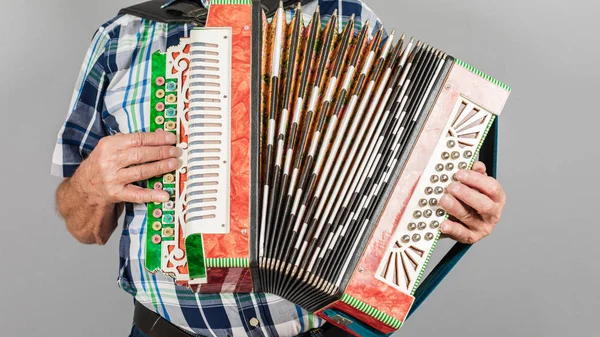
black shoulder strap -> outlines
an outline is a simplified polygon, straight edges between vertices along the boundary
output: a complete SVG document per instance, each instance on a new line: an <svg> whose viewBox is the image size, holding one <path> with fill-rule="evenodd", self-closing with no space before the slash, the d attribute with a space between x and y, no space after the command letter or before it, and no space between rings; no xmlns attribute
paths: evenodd
<svg viewBox="0 0 600 337"><path fill-rule="evenodd" d="M202 5L200 1L182 0L177 1L163 9L163 5L168 2L165 0L152 0L129 7L121 9L118 14L128 14L159 22L170 23L189 23L193 22L204 26L206 21L208 10ZM281 0L263 0L261 2L267 16L270 17L276 12ZM287 0L283 2L285 8L290 8L295 6L299 3L306 4L315 0Z"/></svg>

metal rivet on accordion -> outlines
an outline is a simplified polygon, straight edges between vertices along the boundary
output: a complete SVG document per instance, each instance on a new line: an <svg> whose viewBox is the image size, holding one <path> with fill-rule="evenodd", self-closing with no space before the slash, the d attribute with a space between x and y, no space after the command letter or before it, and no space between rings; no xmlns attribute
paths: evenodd
<svg viewBox="0 0 600 337"><path fill-rule="evenodd" d="M165 130L174 130L176 127L176 123L174 121L170 121L165 123Z"/></svg>
<svg viewBox="0 0 600 337"><path fill-rule="evenodd" d="M453 181L458 181L457 177L456 179L456 174L453 174L452 177Z"/></svg>
<svg viewBox="0 0 600 337"><path fill-rule="evenodd" d="M456 144L457 143L453 140L449 140L447 143L447 147L449 148L453 148Z"/></svg>
<svg viewBox="0 0 600 337"><path fill-rule="evenodd" d="M244 235L248 234L247 233L247 230L245 229L244 229L240 232Z"/></svg>
<svg viewBox="0 0 600 337"><path fill-rule="evenodd" d="M436 198L432 198L429 200L429 204L432 206L436 206L438 204L438 200Z"/></svg>
<svg viewBox="0 0 600 337"><path fill-rule="evenodd" d="M460 153L457 151L453 151L451 155L452 159L456 159L460 158Z"/></svg>
<svg viewBox="0 0 600 337"><path fill-rule="evenodd" d="M412 236L412 240L416 242L420 241L421 239L421 235L417 234L415 234Z"/></svg>
<svg viewBox="0 0 600 337"><path fill-rule="evenodd" d="M447 152L443 152L441 156L442 159L445 160L446 160L450 158L450 154Z"/></svg>
<svg viewBox="0 0 600 337"><path fill-rule="evenodd" d="M424 216L424 217L428 218L432 216L433 214L432 210L428 209L426 210L425 210L423 214Z"/></svg>
<svg viewBox="0 0 600 337"><path fill-rule="evenodd" d="M164 177L164 182L167 183L171 183L175 182L175 176L172 174L166 174Z"/></svg>
<svg viewBox="0 0 600 337"><path fill-rule="evenodd" d="M174 221L174 216L170 214L165 214L162 219L163 223L168 224L173 223Z"/></svg>
<svg viewBox="0 0 600 337"><path fill-rule="evenodd" d="M153 186L154 189L157 190L162 190L163 186L163 184L159 182L156 182Z"/></svg>
<svg viewBox="0 0 600 337"><path fill-rule="evenodd" d="M408 229L408 230L412 231L416 230L417 226L417 224L413 222L409 223L407 227Z"/></svg>
<svg viewBox="0 0 600 337"><path fill-rule="evenodd" d="M173 201L167 201L169 202L165 202L163 207L165 208L163 209L170 210L174 209L175 205Z"/></svg>
<svg viewBox="0 0 600 337"><path fill-rule="evenodd" d="M423 207L426 206L427 206L427 200L425 199L421 199L419 202L419 206Z"/></svg>
<svg viewBox="0 0 600 337"><path fill-rule="evenodd" d="M158 89L160 90L157 90L155 94L157 98L161 99L162 98L165 96L165 91L162 89Z"/></svg>
<svg viewBox="0 0 600 337"><path fill-rule="evenodd" d="M250 29L248 25L245 25L244 28L244 30L249 30Z"/></svg>
<svg viewBox="0 0 600 337"><path fill-rule="evenodd" d="M186 174L187 172L187 167L183 167L178 171L182 174Z"/></svg>
<svg viewBox="0 0 600 337"><path fill-rule="evenodd" d="M464 152L464 156L466 159L470 159L473 155L472 151L467 150L467 151Z"/></svg>
<svg viewBox="0 0 600 337"><path fill-rule="evenodd" d="M435 194L442 194L444 192L444 188L439 186L435 188Z"/></svg>
<svg viewBox="0 0 600 337"><path fill-rule="evenodd" d="M434 239L434 234L432 233L427 233L425 236L425 240L430 241Z"/></svg>
<svg viewBox="0 0 600 337"><path fill-rule="evenodd" d="M446 166L446 170L450 171L454 169L454 164L452 163L448 163Z"/></svg>
<svg viewBox="0 0 600 337"><path fill-rule="evenodd" d="M433 221L430 223L430 227L433 229L435 229L439 228L440 224L438 221Z"/></svg>
<svg viewBox="0 0 600 337"><path fill-rule="evenodd" d="M184 149L184 150L188 148L188 143L184 142L182 142L178 145L183 149Z"/></svg>
<svg viewBox="0 0 600 337"><path fill-rule="evenodd" d="M163 235L166 237L172 237L174 234L174 229L169 227L163 229Z"/></svg>
<svg viewBox="0 0 600 337"><path fill-rule="evenodd" d="M161 86L165 84L165 78L163 77L157 77L155 81L156 85Z"/></svg>
<svg viewBox="0 0 600 337"><path fill-rule="evenodd" d="M168 82L166 86L166 90L169 91L175 91L177 87L177 84L174 82Z"/></svg>
<svg viewBox="0 0 600 337"><path fill-rule="evenodd" d="M443 171L444 167L444 165L442 164L437 164L436 167L436 171L440 172Z"/></svg>
<svg viewBox="0 0 600 337"><path fill-rule="evenodd" d="M432 175L430 179L431 182L433 183L437 183L439 181L439 177L436 175Z"/></svg>
<svg viewBox="0 0 600 337"><path fill-rule="evenodd" d="M152 214L153 214L153 217L158 218L160 218L162 215L162 210L160 209L155 209Z"/></svg>
<svg viewBox="0 0 600 337"><path fill-rule="evenodd" d="M410 236L408 235L404 235L403 237L402 235L401 241L405 243L411 242L410 241Z"/></svg>
<svg viewBox="0 0 600 337"><path fill-rule="evenodd" d="M418 227L419 230L424 230L427 226L428 225L424 222L419 222Z"/></svg>
<svg viewBox="0 0 600 337"><path fill-rule="evenodd" d="M448 182L449 178L448 175L444 174L440 176L440 181L444 183L447 182Z"/></svg>
<svg viewBox="0 0 600 337"><path fill-rule="evenodd" d="M449 84L448 83L445 87L446 90L450 90L451 89L451 85Z"/></svg>
<svg viewBox="0 0 600 337"><path fill-rule="evenodd" d="M433 188L431 187L426 187L425 190L425 194L430 195L434 192Z"/></svg>
<svg viewBox="0 0 600 337"><path fill-rule="evenodd" d="M160 231L162 228L162 223L157 221L152 224L152 229L155 231Z"/></svg>
<svg viewBox="0 0 600 337"><path fill-rule="evenodd" d="M364 268L360 267L359 270L359 272L362 272L360 273L364 272Z"/></svg>
<svg viewBox="0 0 600 337"><path fill-rule="evenodd" d="M458 168L462 170L463 170L467 169L468 165L466 164L468 163L462 162L460 164L459 162Z"/></svg>
<svg viewBox="0 0 600 337"><path fill-rule="evenodd" d="M171 94L166 97L166 102L172 104L176 102L176 96L173 94Z"/></svg>
<svg viewBox="0 0 600 337"><path fill-rule="evenodd" d="M157 234L152 237L152 241L154 244L158 244L162 241L162 237L159 235Z"/></svg>
<svg viewBox="0 0 600 337"><path fill-rule="evenodd" d="M446 215L446 213L443 209L439 209L436 211L436 215L439 217L442 217Z"/></svg>
<svg viewBox="0 0 600 337"><path fill-rule="evenodd" d="M164 111L165 107L164 103L160 102L159 102L155 105L155 109L159 112L160 112Z"/></svg>
<svg viewBox="0 0 600 337"><path fill-rule="evenodd" d="M420 211L416 211L413 213L413 217L416 218L416 219L421 218L422 214L422 212Z"/></svg>

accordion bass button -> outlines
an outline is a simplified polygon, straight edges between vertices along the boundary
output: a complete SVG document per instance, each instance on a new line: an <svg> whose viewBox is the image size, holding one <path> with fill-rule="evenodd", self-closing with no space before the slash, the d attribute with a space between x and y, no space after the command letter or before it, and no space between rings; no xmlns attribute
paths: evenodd
<svg viewBox="0 0 600 337"><path fill-rule="evenodd" d="M431 182L433 183L437 183L439 181L439 177L436 175L432 175L430 179Z"/></svg>
<svg viewBox="0 0 600 337"><path fill-rule="evenodd" d="M439 186L435 188L435 194L439 194L438 195L443 193L444 192L444 188Z"/></svg>
<svg viewBox="0 0 600 337"><path fill-rule="evenodd" d="M424 211L423 214L425 218L430 218L433 214L432 210L428 209Z"/></svg>
<svg viewBox="0 0 600 337"><path fill-rule="evenodd" d="M436 171L440 172L444 170L444 165L442 164L437 164L436 167Z"/></svg>
<svg viewBox="0 0 600 337"><path fill-rule="evenodd" d="M427 206L428 202L427 203L427 199L421 199L419 202L419 206L423 207Z"/></svg>
<svg viewBox="0 0 600 337"><path fill-rule="evenodd" d="M446 215L446 213L443 209L439 209L436 211L436 215L439 217L442 217Z"/></svg>
<svg viewBox="0 0 600 337"><path fill-rule="evenodd" d="M421 240L421 235L417 234L415 234L412 236L412 240L415 242L417 242Z"/></svg>
<svg viewBox="0 0 600 337"><path fill-rule="evenodd" d="M418 225L419 230L424 230L427 226L428 225L424 222L420 222Z"/></svg>
<svg viewBox="0 0 600 337"><path fill-rule="evenodd" d="M441 156L442 159L444 160L448 160L450 157L450 153L446 152L443 152Z"/></svg>
<svg viewBox="0 0 600 337"><path fill-rule="evenodd" d="M413 217L417 219L421 218L423 214L421 211L416 211L413 213Z"/></svg>
<svg viewBox="0 0 600 337"><path fill-rule="evenodd" d="M438 204L438 200L434 198L431 198L429 201L429 205L434 206L436 206Z"/></svg>
<svg viewBox="0 0 600 337"><path fill-rule="evenodd" d="M469 159L473 156L473 152L468 150L464 152L464 158Z"/></svg>
<svg viewBox="0 0 600 337"><path fill-rule="evenodd" d="M452 163L448 163L446 166L446 170L448 171L452 171L454 168L454 164Z"/></svg>
<svg viewBox="0 0 600 337"><path fill-rule="evenodd" d="M410 237L409 235L406 235L402 236L401 240L403 243L407 243L410 242Z"/></svg>
<svg viewBox="0 0 600 337"><path fill-rule="evenodd" d="M430 195L434 192L434 189L431 187L426 187L425 190L425 194Z"/></svg>
<svg viewBox="0 0 600 337"><path fill-rule="evenodd" d="M440 180L443 184L444 183L448 182L449 178L448 175L445 174L440 176Z"/></svg>
<svg viewBox="0 0 600 337"><path fill-rule="evenodd" d="M417 224L413 222L409 223L407 227L408 229L408 230L412 231L416 230L417 226Z"/></svg>
<svg viewBox="0 0 600 337"><path fill-rule="evenodd" d="M456 144L457 143L453 140L449 140L447 143L447 147L450 148L454 148Z"/></svg>
<svg viewBox="0 0 600 337"><path fill-rule="evenodd" d="M468 169L467 168L468 166L466 162L461 162L460 164L459 162L458 168L462 170Z"/></svg>
<svg viewBox="0 0 600 337"><path fill-rule="evenodd" d="M430 227L433 229L438 229L440 225L441 224L437 221L433 221L430 223Z"/></svg>
<svg viewBox="0 0 600 337"><path fill-rule="evenodd" d="M432 233L427 233L425 236L425 240L430 241L434 239L434 234Z"/></svg>
<svg viewBox="0 0 600 337"><path fill-rule="evenodd" d="M456 159L460 158L460 153L458 151L454 151L453 153L452 151L451 157L452 159Z"/></svg>

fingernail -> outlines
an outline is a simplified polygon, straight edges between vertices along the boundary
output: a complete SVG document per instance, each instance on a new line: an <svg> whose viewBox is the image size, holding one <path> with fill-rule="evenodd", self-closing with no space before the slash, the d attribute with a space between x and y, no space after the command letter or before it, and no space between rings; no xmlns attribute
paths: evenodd
<svg viewBox="0 0 600 337"><path fill-rule="evenodd" d="M451 184L447 187L447 191L450 193L454 193L458 191L458 185L457 183L453 183Z"/></svg>
<svg viewBox="0 0 600 337"><path fill-rule="evenodd" d="M175 135L174 134L170 132L166 132L166 138L167 142L171 143L175 143L177 139Z"/></svg>
<svg viewBox="0 0 600 337"><path fill-rule="evenodd" d="M447 208L445 209L452 208L453 204L454 206L454 202L453 198L447 195L444 195L440 200L440 205L445 208Z"/></svg>
<svg viewBox="0 0 600 337"><path fill-rule="evenodd" d="M166 192L161 192L159 196L157 198L158 200L156 201L161 202L166 202L170 200L170 197L168 193Z"/></svg>
<svg viewBox="0 0 600 337"><path fill-rule="evenodd" d="M461 170L456 173L456 178L459 180L465 180L467 178L468 174L466 171L462 170Z"/></svg>

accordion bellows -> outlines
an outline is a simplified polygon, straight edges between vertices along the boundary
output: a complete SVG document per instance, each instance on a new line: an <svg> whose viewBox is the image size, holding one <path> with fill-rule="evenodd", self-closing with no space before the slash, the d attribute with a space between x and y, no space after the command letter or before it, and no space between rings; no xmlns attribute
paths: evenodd
<svg viewBox="0 0 600 337"><path fill-rule="evenodd" d="M423 42L379 30L371 33L368 22L356 29L353 17L343 24L335 14L323 25L318 9L309 22L304 22L300 5L289 23L282 8L268 21L259 1L213 1L210 7L206 27L193 29L178 45L152 55L152 132L161 129L178 134L178 146L184 149L180 170L149 180L149 188L164 189L172 195L171 202L148 205L148 224L146 228L146 269L170 275L179 284L204 293L237 292L267 292L277 294L356 335L386 335L399 328L409 312L423 272L440 235L439 227L448 215L437 203L458 170L470 168L495 117L500 114L511 90L507 86Z"/></svg>

